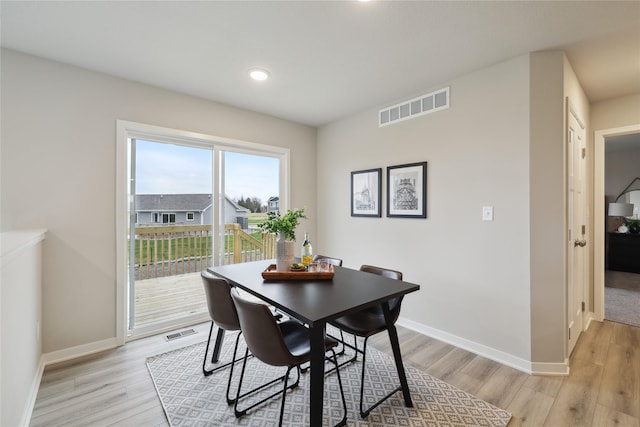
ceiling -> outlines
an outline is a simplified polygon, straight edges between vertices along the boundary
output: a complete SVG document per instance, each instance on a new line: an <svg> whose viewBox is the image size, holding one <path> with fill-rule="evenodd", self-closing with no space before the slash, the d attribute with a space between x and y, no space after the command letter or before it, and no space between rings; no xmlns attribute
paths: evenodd
<svg viewBox="0 0 640 427"><path fill-rule="evenodd" d="M591 103L640 91L640 1L538 1L456 2L441 1L328 1L324 2L304 1L164 1L150 2L128 1L42 1L1 1L1 46L38 56L317 127L369 108L382 108L435 89L454 78L531 51L564 49ZM271 71L271 78L263 82L250 81L246 70L261 66Z"/></svg>

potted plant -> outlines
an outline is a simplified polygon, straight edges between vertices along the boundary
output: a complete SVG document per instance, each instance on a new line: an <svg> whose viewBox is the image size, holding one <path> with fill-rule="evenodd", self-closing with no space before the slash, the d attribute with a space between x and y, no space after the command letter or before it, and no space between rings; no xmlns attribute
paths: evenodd
<svg viewBox="0 0 640 427"><path fill-rule="evenodd" d="M269 212L266 220L257 225L263 230L270 233L274 233L278 235L278 239L276 243L276 267L277 271L287 271L294 260L294 254L295 230L299 223L300 219L307 218L304 212L304 208L299 209L290 209L282 216L279 211Z"/></svg>

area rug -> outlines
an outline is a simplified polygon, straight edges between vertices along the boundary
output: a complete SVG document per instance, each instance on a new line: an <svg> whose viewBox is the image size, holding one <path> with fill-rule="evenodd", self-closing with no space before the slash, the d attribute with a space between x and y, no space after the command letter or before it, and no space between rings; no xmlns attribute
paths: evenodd
<svg viewBox="0 0 640 427"><path fill-rule="evenodd" d="M229 369L222 369L208 377L204 377L201 371L205 342L147 358L147 365L168 420L171 426L277 426L281 400L279 396L258 406L239 419L235 418L232 406L227 405L225 398ZM377 408L364 420L360 418L358 409L361 367L361 357L358 362L349 364L340 369L347 405L348 426L506 426L511 418L511 414L456 388L417 369L405 364L407 378L413 402L413 408L406 408L400 391ZM369 405L392 390L399 383L393 358L369 346L367 353L367 372L365 392L365 404ZM301 375L300 386L287 393L283 426L302 426L309 425L308 381L309 373ZM342 418L342 404L335 372L325 376L323 425L334 425ZM265 383L269 380L284 374L285 368L276 368L266 365L254 358L250 357L242 387L243 391ZM227 334L221 353L220 362L230 360L236 334ZM281 388L283 384L279 383L267 392L241 400L241 407L245 406L265 395ZM241 367L238 362L232 384L233 396L236 389Z"/></svg>
<svg viewBox="0 0 640 427"><path fill-rule="evenodd" d="M640 291L610 287L605 287L605 319L638 327L640 327Z"/></svg>

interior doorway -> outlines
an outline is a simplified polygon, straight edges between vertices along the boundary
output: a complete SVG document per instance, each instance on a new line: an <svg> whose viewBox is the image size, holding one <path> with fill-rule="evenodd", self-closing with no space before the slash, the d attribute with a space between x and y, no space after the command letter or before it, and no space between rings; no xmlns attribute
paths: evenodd
<svg viewBox="0 0 640 427"><path fill-rule="evenodd" d="M605 262L604 319L640 327L640 221L639 217L640 199L640 133L630 133L628 134L605 136L605 207L607 211L605 217Z"/></svg>
<svg viewBox="0 0 640 427"><path fill-rule="evenodd" d="M608 228L615 227L617 230L617 225L613 226L608 214L609 201L615 202L619 191L623 190L625 184L617 190L613 189L607 190L606 185L606 143L613 138L634 134L640 134L640 124L628 126L595 131L594 140L594 265L593 269L594 279L594 311L593 316L595 320L601 321L605 319L605 288L608 257Z"/></svg>

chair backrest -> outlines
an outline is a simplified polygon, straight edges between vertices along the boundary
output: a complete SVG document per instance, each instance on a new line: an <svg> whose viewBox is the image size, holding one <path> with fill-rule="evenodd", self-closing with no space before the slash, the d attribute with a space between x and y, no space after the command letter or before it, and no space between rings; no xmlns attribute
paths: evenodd
<svg viewBox="0 0 640 427"><path fill-rule="evenodd" d="M317 254L313 256L313 262L323 259L327 260L329 263L335 266L342 266L342 259L335 258L333 257L329 257L322 255Z"/></svg>
<svg viewBox="0 0 640 427"><path fill-rule="evenodd" d="M362 265L360 270L380 275L389 278L397 280L402 280L403 276L402 272L397 271L380 267L369 265Z"/></svg>
<svg viewBox="0 0 640 427"><path fill-rule="evenodd" d="M265 304L247 299L241 296L236 289L231 289L231 296L235 304L243 335L248 348L253 355L265 363L275 366L288 366L294 363L294 359L285 343L282 333L269 307Z"/></svg>
<svg viewBox="0 0 640 427"><path fill-rule="evenodd" d="M236 309L230 294L231 286L226 280L215 276L205 270L201 274L205 290L208 309L211 320L221 328L227 330L240 330L240 325Z"/></svg>
<svg viewBox="0 0 640 427"><path fill-rule="evenodd" d="M362 265L359 270L375 274L396 280L402 280L403 276L402 272L398 271L375 266L369 265ZM389 307L393 318L395 322L399 316L401 303L403 297L400 297L389 300Z"/></svg>

